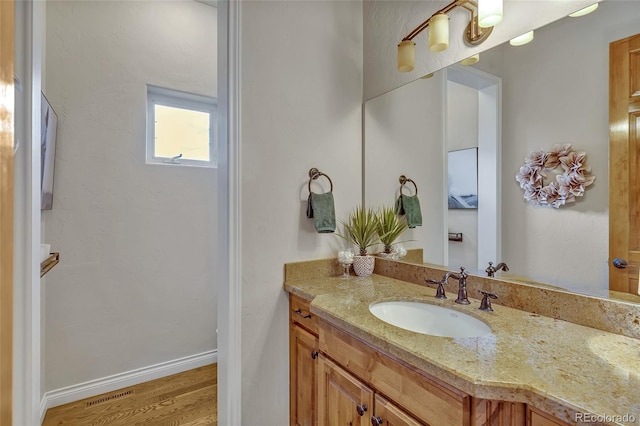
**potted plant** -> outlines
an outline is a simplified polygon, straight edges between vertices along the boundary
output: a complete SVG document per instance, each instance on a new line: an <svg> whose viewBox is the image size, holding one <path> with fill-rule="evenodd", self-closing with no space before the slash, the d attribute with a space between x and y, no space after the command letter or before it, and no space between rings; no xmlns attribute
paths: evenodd
<svg viewBox="0 0 640 426"><path fill-rule="evenodd" d="M406 219L396 214L394 208L390 207L382 207L377 216L377 233L379 236L380 241L384 246L384 257L388 257L392 252L392 245L408 227Z"/></svg>
<svg viewBox="0 0 640 426"><path fill-rule="evenodd" d="M353 266L355 273L359 276L370 276L373 272L375 262L375 258L367 253L368 248L380 242L378 231L378 221L376 213L374 210L358 206L354 211L350 213L346 221L341 221L345 231L345 235L337 234L337 235L358 247L359 255L354 256L354 261Z"/></svg>

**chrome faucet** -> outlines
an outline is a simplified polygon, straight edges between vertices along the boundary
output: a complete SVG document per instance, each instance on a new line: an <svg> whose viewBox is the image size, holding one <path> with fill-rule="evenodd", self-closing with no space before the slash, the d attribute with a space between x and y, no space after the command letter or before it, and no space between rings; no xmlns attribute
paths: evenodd
<svg viewBox="0 0 640 426"><path fill-rule="evenodd" d="M467 296L467 291L466 280L468 275L465 271L465 267L460 267L460 273L449 272L445 275L445 279L453 278L459 280L458 296L454 303L462 304L466 305L470 303Z"/></svg>
<svg viewBox="0 0 640 426"><path fill-rule="evenodd" d="M484 271L486 272L488 277L495 277L495 272L496 272L500 270L506 271L510 271L506 263L502 262L495 266L494 268L493 263L494 262L489 262L489 267Z"/></svg>

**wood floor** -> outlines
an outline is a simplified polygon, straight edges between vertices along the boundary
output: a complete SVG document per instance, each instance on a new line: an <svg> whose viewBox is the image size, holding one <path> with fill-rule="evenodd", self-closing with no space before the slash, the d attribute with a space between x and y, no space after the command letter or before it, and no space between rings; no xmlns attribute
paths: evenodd
<svg viewBox="0 0 640 426"><path fill-rule="evenodd" d="M121 426L147 425L162 426L188 426L217 425L217 363L207 366L104 394L49 409L42 426L69 425L85 426L98 425Z"/></svg>

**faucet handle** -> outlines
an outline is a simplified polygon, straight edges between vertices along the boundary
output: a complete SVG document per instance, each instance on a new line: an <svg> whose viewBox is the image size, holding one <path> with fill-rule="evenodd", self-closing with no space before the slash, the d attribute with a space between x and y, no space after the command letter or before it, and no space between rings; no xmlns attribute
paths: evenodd
<svg viewBox="0 0 640 426"><path fill-rule="evenodd" d="M426 282L434 284L438 284L437 290L436 293L435 298L442 299L447 299L445 292L444 287L448 282L449 281L445 278L444 278L440 281L429 279L425 280Z"/></svg>
<svg viewBox="0 0 640 426"><path fill-rule="evenodd" d="M483 297L480 304L480 308L479 309L484 311L493 312L490 299L496 299L498 298L497 294L490 292L482 290L478 291L483 294Z"/></svg>
<svg viewBox="0 0 640 426"><path fill-rule="evenodd" d="M488 277L494 277L495 275L496 270L494 266L493 267L493 262L488 262L489 264L488 268L484 271L486 272Z"/></svg>

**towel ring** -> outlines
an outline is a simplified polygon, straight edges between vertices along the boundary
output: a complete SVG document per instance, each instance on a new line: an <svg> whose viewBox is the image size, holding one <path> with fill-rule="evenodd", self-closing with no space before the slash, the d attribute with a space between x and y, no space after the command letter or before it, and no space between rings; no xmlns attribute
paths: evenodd
<svg viewBox="0 0 640 426"><path fill-rule="evenodd" d="M309 174L310 180L309 178L308 189L310 193L311 191L311 186L312 180L316 180L317 179L321 176L325 176L329 181L330 185L330 192L333 192L333 185L332 181L329 176L322 172L321 172L316 168L312 168L309 170Z"/></svg>
<svg viewBox="0 0 640 426"><path fill-rule="evenodd" d="M402 175L399 177L399 181L401 185L400 189L400 193L402 196L402 189L404 185L408 182L409 182L413 183L415 190L415 195L419 194L418 193L418 189L416 184L413 180L408 178L404 175Z"/></svg>

